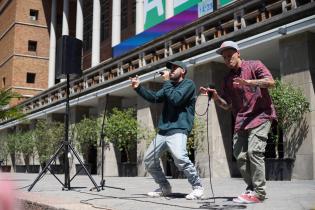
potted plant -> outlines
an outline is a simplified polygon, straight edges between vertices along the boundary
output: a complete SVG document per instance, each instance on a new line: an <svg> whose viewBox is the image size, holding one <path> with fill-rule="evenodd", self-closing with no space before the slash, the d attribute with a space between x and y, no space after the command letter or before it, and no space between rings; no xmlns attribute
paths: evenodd
<svg viewBox="0 0 315 210"><path fill-rule="evenodd" d="M95 168L96 170L96 166L97 165L93 166L91 165L95 162L91 160L90 161L89 155L93 149L94 150L97 146L97 142L99 138L99 133L100 127L97 119L95 118L88 118L84 117L79 123L75 124L75 138L78 144L77 145L80 153L82 154L85 165L89 171L90 173L91 171L91 167ZM83 172L78 174L85 174L82 170L82 166L78 163L76 166L77 171Z"/></svg>
<svg viewBox="0 0 315 210"><path fill-rule="evenodd" d="M135 151L137 143L137 136L140 132L140 127L135 116L135 110L130 108L130 109L119 110L116 108L114 108L108 117L106 121L105 134L106 139L112 142L115 147L120 153L120 162L118 163L119 167L118 168L120 176L137 176L137 169L136 156L131 154L135 154L134 150Z"/></svg>
<svg viewBox="0 0 315 210"><path fill-rule="evenodd" d="M21 133L19 138L18 141L18 151L22 153L23 153L24 160L26 167L27 172L30 173L38 173L40 168L40 165L34 165L35 148L34 131L25 131ZM32 157L33 163L33 164L30 164L30 160Z"/></svg>
<svg viewBox="0 0 315 210"><path fill-rule="evenodd" d="M34 134L36 147L39 157L40 164L41 164L43 168L45 166L47 161L51 158L54 153L61 144L64 138L64 127L62 123L56 122L47 122L47 120L38 120L36 124L36 126L34 130ZM63 167L60 165L51 165L51 169L55 173L63 173ZM60 161L61 164L63 164L63 161ZM63 155L62 153L61 158Z"/></svg>
<svg viewBox="0 0 315 210"><path fill-rule="evenodd" d="M26 171L26 165L24 165L18 164L19 160L19 155L23 155L21 153L20 146L21 146L20 142L22 141L23 137L23 135L21 131L15 131L15 132L8 135L8 145L11 155L12 159L14 159L14 168L16 173L25 173Z"/></svg>
<svg viewBox="0 0 315 210"><path fill-rule="evenodd" d="M7 136L6 147L7 145L7 150L11 158L12 165L14 169L15 170L16 170L16 166L15 162L16 158L15 158L17 150L17 135L14 133L9 133Z"/></svg>
<svg viewBox="0 0 315 210"><path fill-rule="evenodd" d="M277 115L277 122L272 125L271 133L270 138L275 148L275 158L266 158L266 178L269 180L291 180L292 169L294 163L295 153L291 151L294 151L287 148L286 150L291 152L284 157L283 151L279 150L284 147L283 144L284 140L287 145L298 140L300 137L305 135L305 129L302 128L296 129L295 128L300 125L305 126L305 124L301 123L304 119L304 114L310 111L309 107L310 105L305 96L299 88L293 87L293 85L284 83L280 80L276 80L275 86L270 92L276 111Z"/></svg>

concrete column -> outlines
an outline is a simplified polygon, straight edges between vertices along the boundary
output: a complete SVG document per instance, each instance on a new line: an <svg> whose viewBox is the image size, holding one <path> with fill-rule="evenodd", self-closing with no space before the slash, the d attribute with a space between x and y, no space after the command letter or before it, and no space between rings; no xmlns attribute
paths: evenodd
<svg viewBox="0 0 315 210"><path fill-rule="evenodd" d="M166 19L168 19L174 16L174 0L166 0L165 3L166 3L165 10Z"/></svg>
<svg viewBox="0 0 315 210"><path fill-rule="evenodd" d="M63 12L62 27L62 35L69 35L69 25L68 21L69 13L69 0L63 0Z"/></svg>
<svg viewBox="0 0 315 210"><path fill-rule="evenodd" d="M154 135L154 130L157 125L159 117L161 112L162 106L159 104L153 104L149 102L148 102L141 97L137 95L137 120L141 126L149 132L152 132L152 139L141 139L138 141L137 148L137 154L138 172L138 176L145 176L149 174L145 171L145 169L143 161L144 155L147 148L152 141L155 136ZM161 84L157 83L152 83L152 82L148 84L143 84L145 87L154 90L161 88Z"/></svg>
<svg viewBox="0 0 315 210"><path fill-rule="evenodd" d="M292 131L289 135L285 136L284 142L285 150L285 156L293 157L296 158L293 171L293 178L300 179L315 179L315 111L314 81L315 79L315 34L310 32L306 32L301 34L281 39L279 43L280 63L280 74L283 81L288 82L301 89L310 103L311 112L306 114L304 122L303 122L295 128L297 132Z"/></svg>
<svg viewBox="0 0 315 210"><path fill-rule="evenodd" d="M112 3L112 47L120 43L121 41L121 0L113 0Z"/></svg>
<svg viewBox="0 0 315 210"><path fill-rule="evenodd" d="M141 33L144 29L144 0L136 0L136 34L137 34Z"/></svg>
<svg viewBox="0 0 315 210"><path fill-rule="evenodd" d="M208 145L206 131L203 139L199 143L197 152L195 158L195 163L202 177L209 177L209 171L208 160L210 155L212 177L230 177L237 173L236 164L232 162L232 132L231 113L226 111L215 105L213 101L210 101L210 105L208 115L209 120L208 125L209 132L208 136L209 144L209 155L208 152ZM216 63L209 63L194 67L194 77L197 89L201 86L206 86L213 83L219 92L224 75L228 72L224 64ZM196 110L199 114L205 112L208 102L208 97L203 96L199 96L196 105ZM206 116L201 117L197 117L203 124L206 130Z"/></svg>
<svg viewBox="0 0 315 210"><path fill-rule="evenodd" d="M76 38L80 40L83 40L83 26L84 22L83 15L83 0L77 0L77 6L76 23Z"/></svg>
<svg viewBox="0 0 315 210"><path fill-rule="evenodd" d="M50 42L49 57L49 61L48 80L48 88L52 87L55 83L55 69L56 51L56 31L55 33L56 25L56 0L52 0L51 3L51 12L50 31Z"/></svg>
<svg viewBox="0 0 315 210"><path fill-rule="evenodd" d="M93 18L92 37L92 60L91 62L92 68L100 63L100 26L101 18L100 14L101 14L100 0L93 0Z"/></svg>

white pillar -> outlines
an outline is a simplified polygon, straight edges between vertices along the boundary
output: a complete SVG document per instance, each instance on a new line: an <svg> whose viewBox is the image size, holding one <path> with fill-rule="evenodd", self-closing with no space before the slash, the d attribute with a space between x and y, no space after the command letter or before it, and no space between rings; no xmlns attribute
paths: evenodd
<svg viewBox="0 0 315 210"><path fill-rule="evenodd" d="M77 0L77 6L76 23L76 38L80 40L83 40L83 22L84 24L83 15L83 10L82 8L83 4L83 0Z"/></svg>
<svg viewBox="0 0 315 210"><path fill-rule="evenodd" d="M166 3L165 10L166 19L170 18L174 16L174 0L166 0L165 3Z"/></svg>
<svg viewBox="0 0 315 210"><path fill-rule="evenodd" d="M121 39L121 0L112 0L112 47L120 43ZM125 3L127 3L126 1Z"/></svg>
<svg viewBox="0 0 315 210"><path fill-rule="evenodd" d="M136 34L137 34L141 33L144 29L144 0L136 0Z"/></svg>
<svg viewBox="0 0 315 210"><path fill-rule="evenodd" d="M54 86L55 82L55 69L56 51L56 35L55 31L56 27L56 0L52 0L51 3L51 12L50 31L50 39L49 58L49 62L48 81L48 88Z"/></svg>
<svg viewBox="0 0 315 210"><path fill-rule="evenodd" d="M63 0L63 12L62 27L62 35L69 35L69 26L68 22L69 12L69 0Z"/></svg>
<svg viewBox="0 0 315 210"><path fill-rule="evenodd" d="M92 37L92 63L91 61L92 68L100 63L100 25L101 19L100 21L101 16L100 15L101 13L100 0L93 0L93 18Z"/></svg>

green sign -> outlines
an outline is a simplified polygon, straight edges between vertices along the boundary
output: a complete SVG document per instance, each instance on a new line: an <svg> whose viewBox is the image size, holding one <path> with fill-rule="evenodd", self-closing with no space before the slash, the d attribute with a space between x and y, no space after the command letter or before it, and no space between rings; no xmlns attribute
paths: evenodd
<svg viewBox="0 0 315 210"><path fill-rule="evenodd" d="M226 4L230 3L235 0L220 0L220 5L223 6Z"/></svg>
<svg viewBox="0 0 315 210"><path fill-rule="evenodd" d="M145 30L159 23L164 21L166 19L165 12L165 2L170 0L144 0L144 30ZM174 6L174 15L175 15L199 3L202 0L173 0Z"/></svg>
<svg viewBox="0 0 315 210"><path fill-rule="evenodd" d="M165 0L145 0L144 3L144 30L145 30L165 20Z"/></svg>
<svg viewBox="0 0 315 210"><path fill-rule="evenodd" d="M178 14L183 11L184 11L189 8L197 4L203 0L174 0L174 15Z"/></svg>

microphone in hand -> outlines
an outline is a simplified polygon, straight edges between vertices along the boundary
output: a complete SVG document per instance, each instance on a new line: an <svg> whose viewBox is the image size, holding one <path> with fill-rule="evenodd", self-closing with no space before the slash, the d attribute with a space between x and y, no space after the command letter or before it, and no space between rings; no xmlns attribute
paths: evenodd
<svg viewBox="0 0 315 210"><path fill-rule="evenodd" d="M160 71L157 73L161 75L161 76L164 75L164 71Z"/></svg>
<svg viewBox="0 0 315 210"><path fill-rule="evenodd" d="M208 90L208 100L210 101L212 97L213 93L214 92L209 92ZM213 89L216 87L212 84L210 84L209 83L208 88Z"/></svg>

